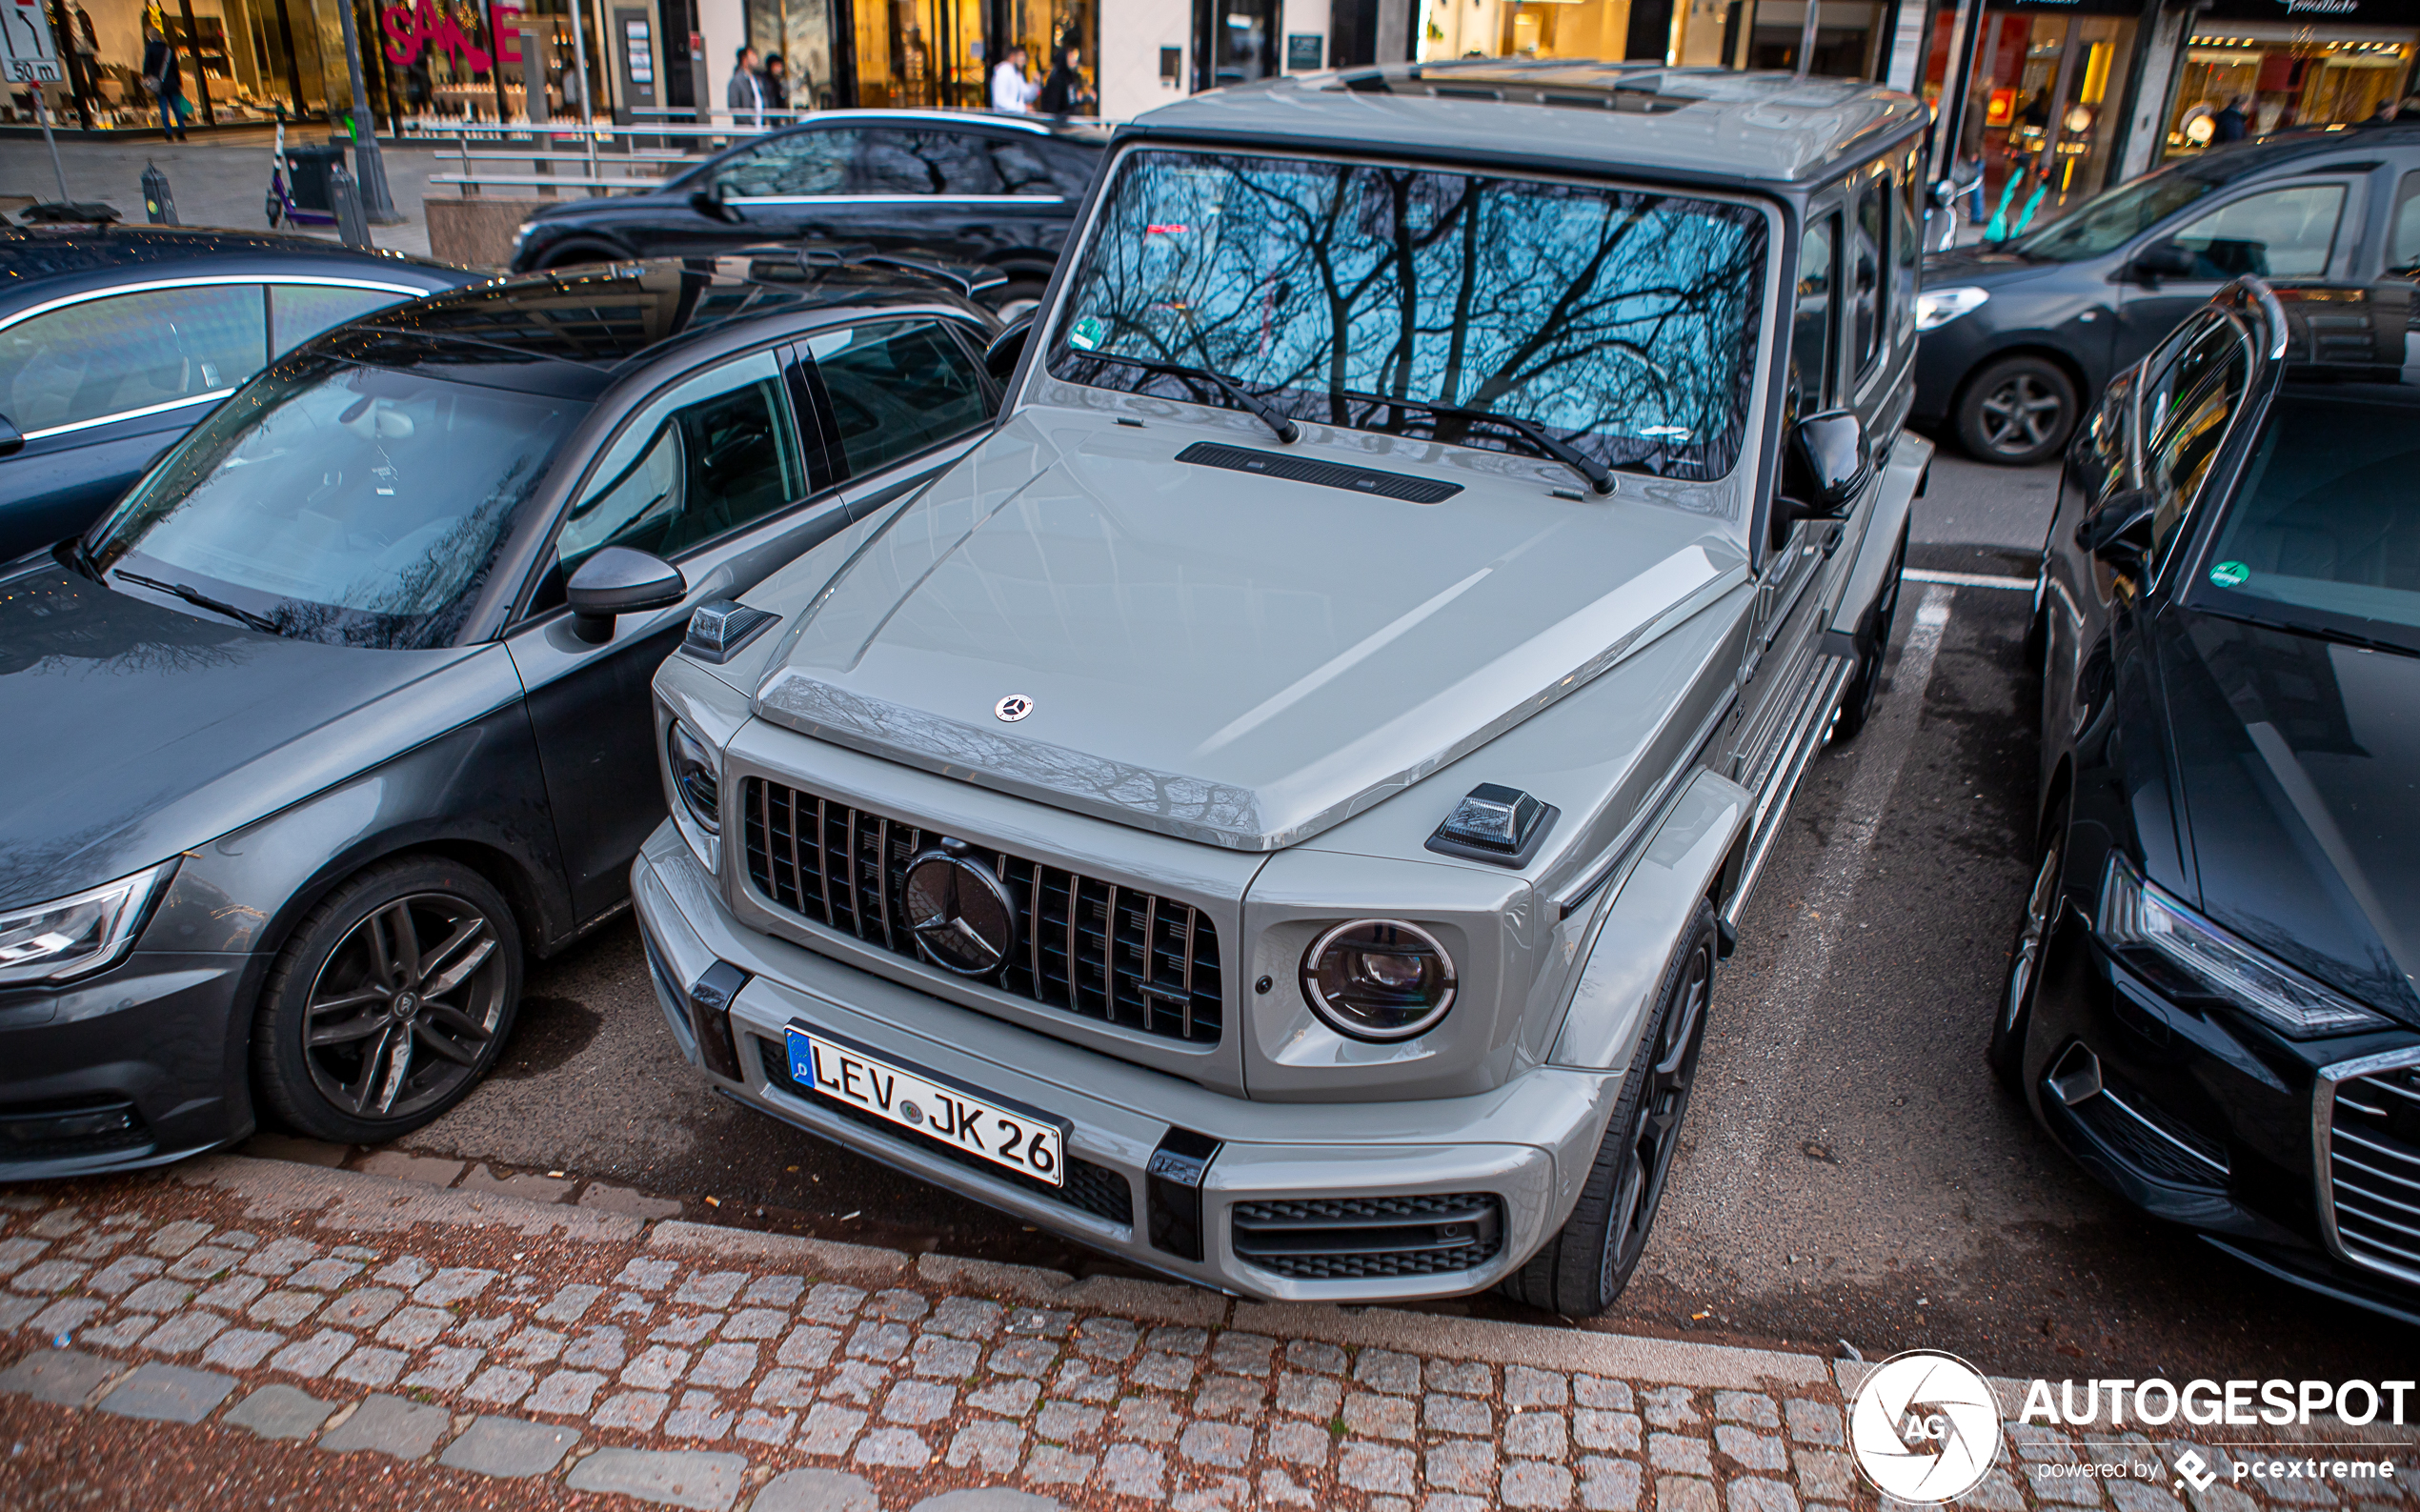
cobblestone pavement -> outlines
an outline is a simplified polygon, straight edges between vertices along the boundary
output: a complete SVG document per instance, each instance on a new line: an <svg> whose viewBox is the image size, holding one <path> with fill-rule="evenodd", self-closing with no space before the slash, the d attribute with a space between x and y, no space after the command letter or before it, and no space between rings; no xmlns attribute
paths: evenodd
<svg viewBox="0 0 2420 1512"><path fill-rule="evenodd" d="M696 1509L1037 1512L1053 1506L1311 1507L1381 1512L1577 1507L1607 1512L1807 1512L1877 1505L1843 1449L1843 1365L1802 1356L1366 1309L1255 1305L1176 1285L1065 1274L745 1232L273 1161L218 1157L160 1175L30 1188L0 1196L0 1421L54 1410L256 1436L265 1454L308 1445L346 1465L383 1462L433 1504L484 1501L500 1481L518 1481L531 1502L637 1501ZM2042 1467L2112 1456L2155 1462L2184 1447L2126 1434L2117 1447L2063 1431L2011 1426L2012 1455L1965 1502L1990 1512L2044 1507L2186 1512L2164 1483L2041 1474ZM2258 1512L2259 1502L2223 1482L2192 1498L2192 1512ZM2261 1499L2321 1510L2340 1503L2325 1482ZM2389 1485L2348 1512L2408 1512L2420 1499Z"/></svg>

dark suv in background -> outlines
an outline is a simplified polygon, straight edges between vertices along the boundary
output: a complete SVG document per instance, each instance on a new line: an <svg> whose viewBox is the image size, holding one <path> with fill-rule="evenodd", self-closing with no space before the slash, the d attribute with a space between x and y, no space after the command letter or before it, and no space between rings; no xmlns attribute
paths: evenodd
<svg viewBox="0 0 2420 1512"><path fill-rule="evenodd" d="M839 111L820 113L805 125L746 141L647 192L566 202L541 211L521 228L512 267L515 272L632 258L713 256L775 240L863 241L884 252L913 251L998 269L1008 280L982 297L1003 318L1017 318L1037 304L1100 158L1108 134L1096 124L970 111Z"/></svg>
<svg viewBox="0 0 2420 1512"><path fill-rule="evenodd" d="M2420 271L2420 125L2306 132L2217 148L2101 194L2047 227L1996 250L1964 249L1927 258L1920 309L1915 418L1951 428L1967 453L1986 462L2027 466L2054 458L2111 374L2134 363L2228 282L2241 275L2359 283Z"/></svg>

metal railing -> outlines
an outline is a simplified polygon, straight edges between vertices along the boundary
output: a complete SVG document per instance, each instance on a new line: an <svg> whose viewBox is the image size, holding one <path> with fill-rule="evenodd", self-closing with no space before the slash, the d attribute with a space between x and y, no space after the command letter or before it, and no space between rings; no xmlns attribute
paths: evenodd
<svg viewBox="0 0 2420 1512"><path fill-rule="evenodd" d="M713 151L728 141L760 133L756 129L667 122L628 125L566 118L532 121L442 121L419 118L405 122L404 136L438 142L450 139L462 171L431 174L431 184L453 185L467 198L487 187L583 189L593 196L655 188L676 167L696 159L698 148ZM479 163L530 163L533 171L517 173L480 170ZM575 144L570 151L555 147L561 141ZM672 141L685 146L644 145ZM555 172L555 164L575 171Z"/></svg>

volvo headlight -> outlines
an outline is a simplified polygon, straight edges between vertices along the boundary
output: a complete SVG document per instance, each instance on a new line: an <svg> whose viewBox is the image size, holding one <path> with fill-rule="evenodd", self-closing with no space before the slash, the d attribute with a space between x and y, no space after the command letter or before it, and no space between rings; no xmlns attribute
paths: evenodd
<svg viewBox="0 0 2420 1512"><path fill-rule="evenodd" d="M1341 924L1322 934L1305 954L1301 966L1301 984L1314 1009L1328 1025L1353 1038L1380 1041L1401 1040L1425 1033L1442 1019L1453 1004L1456 989L1455 963L1433 935L1403 921L1364 919Z"/></svg>
<svg viewBox="0 0 2420 1512"><path fill-rule="evenodd" d="M2112 856L2105 877L2099 907L2098 934L2113 948L2148 951L2210 996L2220 998L2291 1038L2310 1038L2389 1026L2390 1020L2263 953L2203 917L2143 878L2125 858Z"/></svg>
<svg viewBox="0 0 2420 1512"><path fill-rule="evenodd" d="M667 758L672 783L690 820L709 836L719 837L719 785L718 767L713 750L676 718L668 725Z"/></svg>
<svg viewBox="0 0 2420 1512"><path fill-rule="evenodd" d="M1925 290L1918 293L1915 328L1918 333L1929 332L1984 305L1990 298L1987 290L1971 287L1954 287L1939 290Z"/></svg>
<svg viewBox="0 0 2420 1512"><path fill-rule="evenodd" d="M60 981L106 968L127 954L150 911L151 901L177 865L173 859L110 884L57 900L0 914L0 987Z"/></svg>

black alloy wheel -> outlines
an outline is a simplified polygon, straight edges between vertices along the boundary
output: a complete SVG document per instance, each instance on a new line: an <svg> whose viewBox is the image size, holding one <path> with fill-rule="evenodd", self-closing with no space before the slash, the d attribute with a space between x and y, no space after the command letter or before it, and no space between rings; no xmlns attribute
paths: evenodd
<svg viewBox="0 0 2420 1512"><path fill-rule="evenodd" d="M2006 466L2030 466L2057 456L2067 440L2078 411L2074 387L2067 373L2048 358L2020 354L1989 364L1968 382L1954 416L1962 446L1978 460Z"/></svg>
<svg viewBox="0 0 2420 1512"><path fill-rule="evenodd" d="M2012 1092L2023 1093L2023 1061L2034 1004L2038 996L2046 950L2057 916L2063 883L2067 823L2066 803L2062 801L2046 823L2039 847L2036 876L2021 907L2008 974L1986 1055L1994 1075Z"/></svg>
<svg viewBox="0 0 2420 1512"><path fill-rule="evenodd" d="M1716 919L1710 901L1702 899L1668 967L1647 1027L1633 1056L1619 1102L1572 1216L1549 1242L1501 1284L1505 1296L1571 1318L1594 1316L1606 1310L1623 1290L1643 1257L1679 1144L1704 1038L1716 959Z"/></svg>
<svg viewBox="0 0 2420 1512"><path fill-rule="evenodd" d="M373 866L342 885L300 924L269 979L255 1028L254 1059L264 1098L282 1120L306 1135L341 1142L379 1143L424 1125L462 1098L496 1059L517 1006L522 962L517 926L506 902L483 877L459 864L433 857L414 857Z"/></svg>

